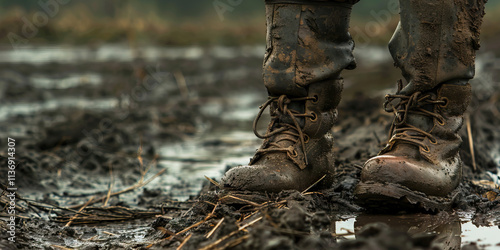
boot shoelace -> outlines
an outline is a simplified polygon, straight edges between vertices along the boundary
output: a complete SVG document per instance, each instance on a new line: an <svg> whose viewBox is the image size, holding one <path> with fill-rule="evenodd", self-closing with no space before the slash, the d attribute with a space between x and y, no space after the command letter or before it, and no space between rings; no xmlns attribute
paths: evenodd
<svg viewBox="0 0 500 250"><path fill-rule="evenodd" d="M306 166L308 162L305 148L305 144L307 135L304 134L297 120L297 117L307 117L315 119L317 115L313 114L301 113L295 110L289 109L288 106L291 102L295 102L311 100L316 100L316 97L311 97L289 98L285 95L282 95L278 97L269 97L267 101L261 106L258 114L253 124L253 131L256 136L261 139L267 139L276 135L281 134L289 135L292 137L283 137L270 143L268 148L258 149L256 154L263 154L271 152L287 152L296 157L298 154L295 149L291 150L290 148L284 148L278 143L282 141L290 141L295 144L299 140L303 150ZM257 125L265 109L273 102L277 104L277 108L280 113L289 116L292 120L294 124L283 123L279 121L279 116L271 116L271 121L268 127L266 134L262 135L257 131Z"/></svg>
<svg viewBox="0 0 500 250"><path fill-rule="evenodd" d="M437 119L440 125L445 125L444 117L437 113L429 111L423 108L423 106L430 105L438 105L436 104L445 105L447 100L434 100L430 94L422 94L422 92L415 92L411 96L399 94L402 88L402 82L398 81L398 89L396 94L389 94L385 96L384 108L386 112L394 113L394 119L391 126L389 134L389 142L396 141L412 144L419 147L429 153L429 147L423 143L425 137L429 138L430 142L434 144L437 143L436 138L428 132L407 123L408 115L409 113L432 117ZM392 105L392 101L396 99L400 99L397 105ZM405 132L416 132L416 134L410 134Z"/></svg>

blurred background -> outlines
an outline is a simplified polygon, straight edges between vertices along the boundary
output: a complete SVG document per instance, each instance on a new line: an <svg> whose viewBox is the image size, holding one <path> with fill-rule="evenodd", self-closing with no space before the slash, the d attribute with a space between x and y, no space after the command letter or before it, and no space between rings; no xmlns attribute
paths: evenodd
<svg viewBox="0 0 500 250"><path fill-rule="evenodd" d="M5 44L10 44L8 32L21 34L23 24L31 22L37 25L38 33L28 40L30 44L67 44L92 45L106 43L126 42L132 46L139 45L177 46L196 45L244 45L263 44L265 36L264 1L235 0L193 1L171 0L167 1L153 0L144 2L129 0L97 0L79 1L75 0L45 1L41 5L38 1L22 0L16 1L0 0L0 41ZM364 0L353 7L351 31L359 44L368 42L363 38L370 37L370 42L386 44L398 22L397 11L397 0L386 0L368 1ZM489 0L487 4L487 13L483 27L483 37L487 39L499 37L500 32L496 25L500 18L500 0ZM45 25L43 14L36 16L40 11L48 14L49 20ZM56 9L51 3L57 3Z"/></svg>

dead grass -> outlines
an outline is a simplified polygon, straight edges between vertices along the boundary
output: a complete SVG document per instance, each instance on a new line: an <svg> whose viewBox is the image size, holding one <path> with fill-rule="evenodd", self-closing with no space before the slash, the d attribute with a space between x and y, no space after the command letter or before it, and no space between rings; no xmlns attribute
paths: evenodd
<svg viewBox="0 0 500 250"><path fill-rule="evenodd" d="M127 42L133 45L144 43L175 46L196 44L201 45L233 45L263 43L265 36L264 21L260 16L255 18L236 20L228 20L222 21L212 16L202 16L194 20L175 21L167 12L164 16L159 16L157 12L140 10L136 10L127 6L117 10L114 17L97 17L89 7L82 3L75 3L51 19L47 25L40 27L36 36L28 39L30 43L53 43L90 44L106 42ZM23 37L22 29L24 24L22 20L23 16L29 20L33 17L34 13L28 13L18 8L13 8L0 18L0 43L9 43L8 33L12 32Z"/></svg>
<svg viewBox="0 0 500 250"><path fill-rule="evenodd" d="M233 18L222 21L214 15L202 15L195 19L179 20L172 14L156 10L140 9L135 9L130 5L124 5L117 9L113 16L97 16L89 6L83 3L75 3L59 13L44 26L39 28L38 34L34 37L28 39L30 44L54 44L58 43L73 44L91 44L121 42L128 43L132 46L144 44L152 44L174 46L197 45L234 45L263 44L265 40L265 21L263 15L255 15L248 17ZM388 42L400 18L394 18L386 25L370 26L367 21L358 20L354 15L350 31L358 45L366 43L382 45ZM12 8L4 12L0 19L0 43L8 44L10 42L7 35L11 32L22 35L23 23L20 19L24 17L31 19L34 13L29 13L19 8ZM500 6L488 8L482 29L482 40L500 39L500 30L497 25L500 20Z"/></svg>

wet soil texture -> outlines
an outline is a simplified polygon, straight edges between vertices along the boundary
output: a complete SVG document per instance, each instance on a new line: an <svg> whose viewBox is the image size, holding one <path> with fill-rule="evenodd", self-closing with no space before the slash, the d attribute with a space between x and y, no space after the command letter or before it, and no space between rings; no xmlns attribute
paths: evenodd
<svg viewBox="0 0 500 250"><path fill-rule="evenodd" d="M219 188L217 181L228 168L247 162L260 143L251 132L251 122L267 96L261 81L262 46L230 48L219 47L208 49L195 47L166 49L152 47L134 50L118 45L107 45L96 48L33 47L14 51L0 50L0 150L1 162L0 181L5 191L1 196L0 249L226 249L419 249L494 248L500 246L500 195L498 170L500 166L500 102L498 57L490 53L479 54L477 62L477 77L472 81L474 98L461 133L464 142L460 153L464 163L464 178L452 202L453 210L438 212L393 212L389 207L386 214L368 213L354 203L352 194L364 161L377 154L385 143L392 116L382 111L383 95L394 92L398 74L384 48L357 47L358 70L344 74L345 92L339 108L339 119L334 128L336 161L335 182L327 187L277 193L227 192ZM16 194L15 243L8 240L10 225L7 161L9 146L6 138L15 139L15 180Z"/></svg>

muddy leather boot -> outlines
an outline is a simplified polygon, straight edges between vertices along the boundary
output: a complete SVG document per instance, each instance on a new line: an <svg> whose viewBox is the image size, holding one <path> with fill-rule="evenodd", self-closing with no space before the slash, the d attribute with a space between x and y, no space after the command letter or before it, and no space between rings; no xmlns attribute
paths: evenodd
<svg viewBox="0 0 500 250"><path fill-rule="evenodd" d="M404 87L401 80L396 94L386 96L385 109L395 114L388 143L378 156L370 159L366 162L361 174L361 180L354 192L360 205L377 210L388 210L423 208L427 210L446 209L451 206L452 193L461 180L462 164L459 154L459 147L462 141L458 134L463 122L463 115L471 101L471 88L467 81L474 76L474 66L475 52L479 47L479 31L484 11L484 0L445 0L441 1L423 0L400 0L401 21L390 43L389 47L395 63L401 70L408 83Z"/></svg>
<svg viewBox="0 0 500 250"><path fill-rule="evenodd" d="M334 164L332 152L333 140L330 131L337 116L336 108L339 102L342 88L341 71L346 68L351 69L355 68L355 61L352 53L354 45L348 30L351 7L356 1L266 1L267 35L267 45L263 68L264 82L269 94L268 100L263 104L254 124L254 132L260 138L265 140L247 166L239 166L229 170L221 180L221 184L227 189L276 192L291 189L302 191L306 189L324 176L329 177ZM259 134L256 130L257 124L263 112L268 106L270 110L271 121L265 134ZM328 179L321 181L328 184Z"/></svg>

